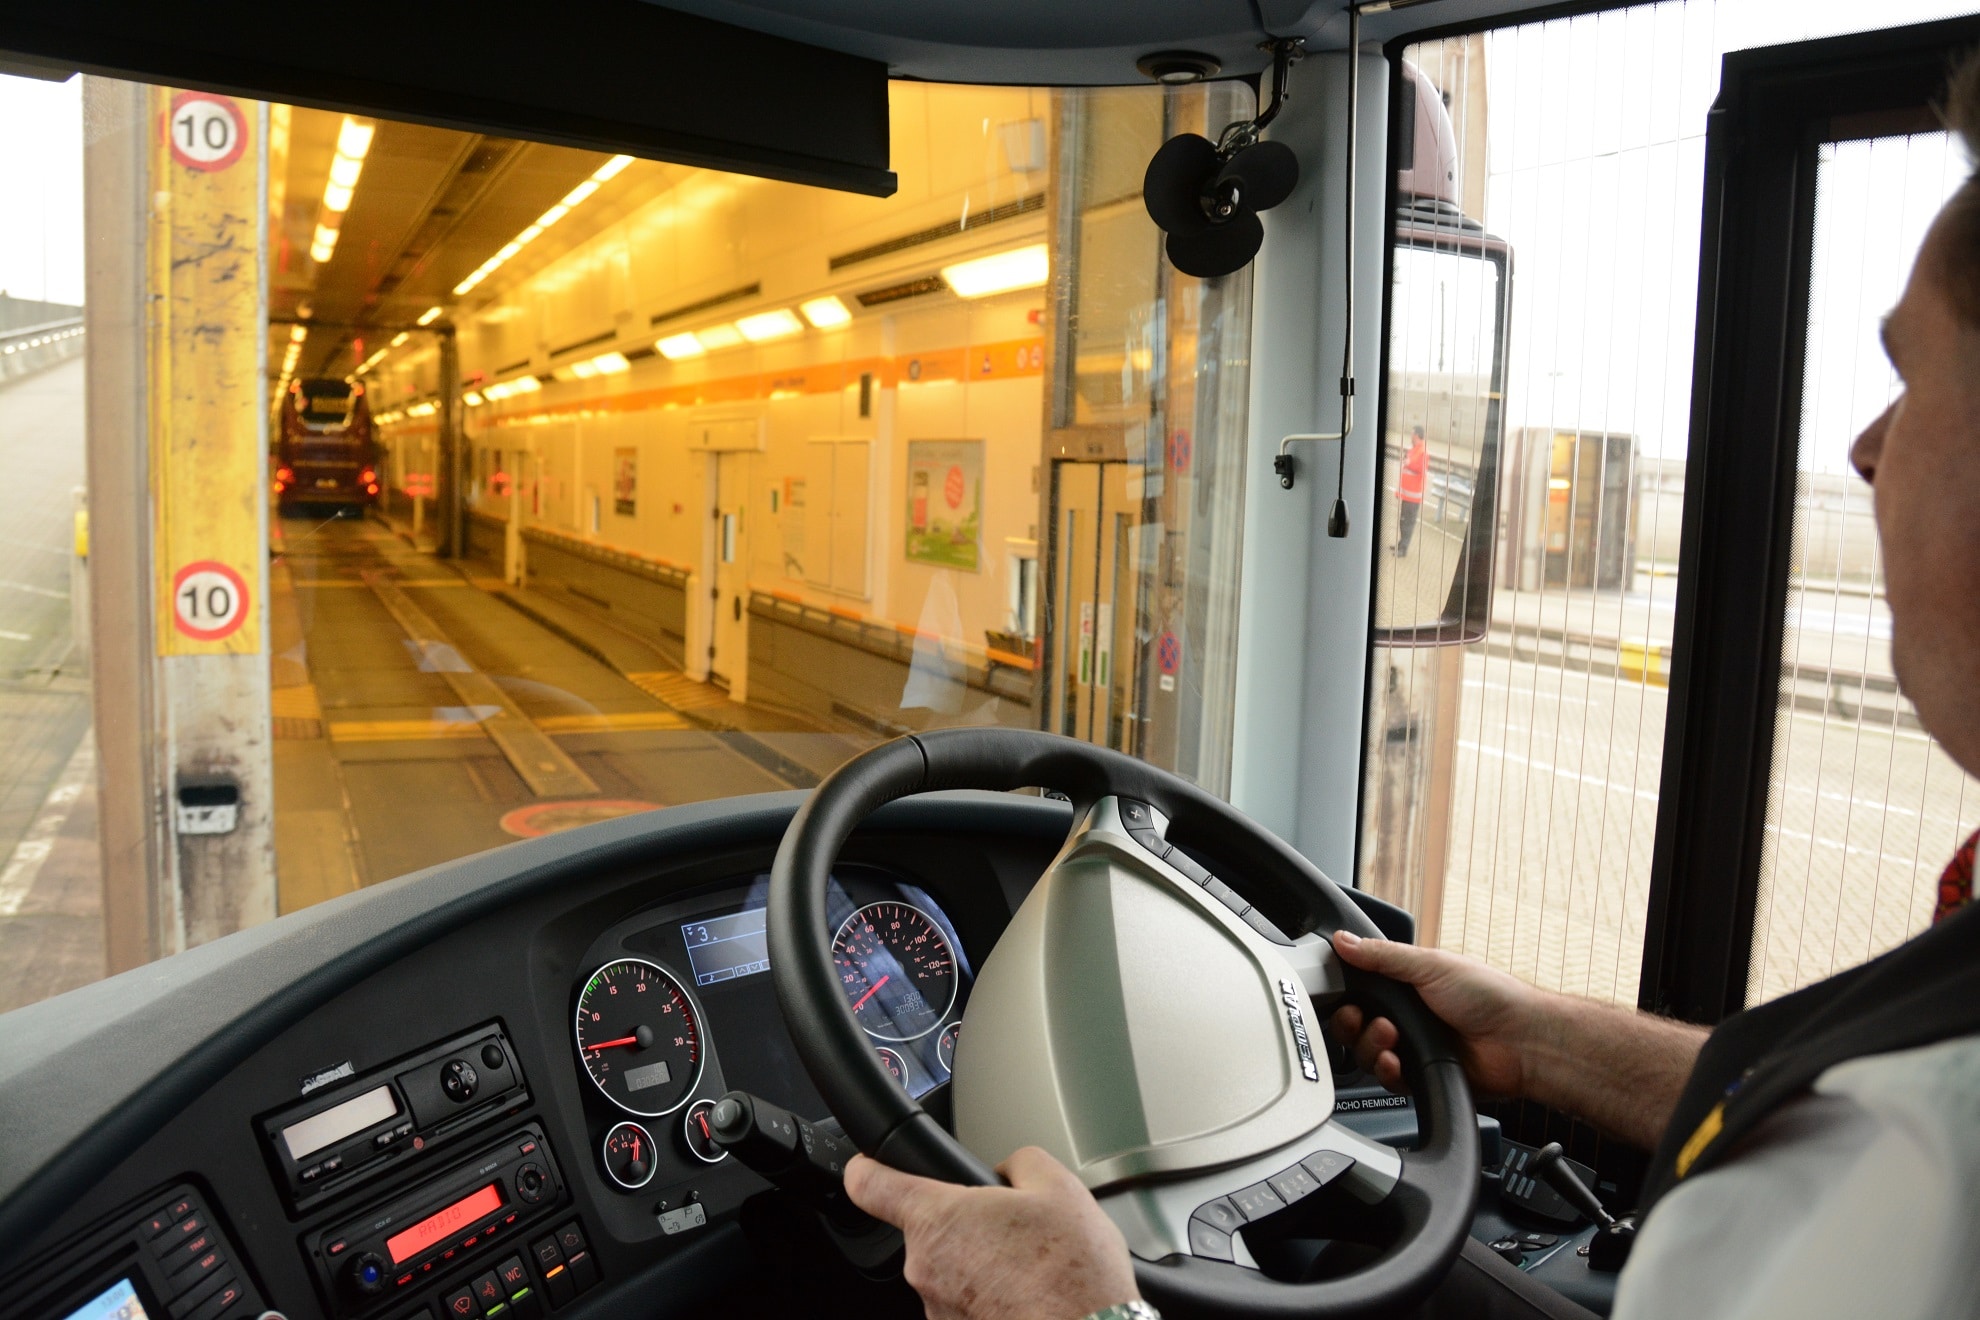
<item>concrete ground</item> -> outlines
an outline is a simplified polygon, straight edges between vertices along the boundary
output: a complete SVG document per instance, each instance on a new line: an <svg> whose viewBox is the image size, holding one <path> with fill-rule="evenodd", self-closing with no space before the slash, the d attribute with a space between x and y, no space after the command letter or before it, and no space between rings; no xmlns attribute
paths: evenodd
<svg viewBox="0 0 1980 1320"><path fill-rule="evenodd" d="M89 687L71 627L74 490L84 483L84 363L78 358L0 386L0 470L8 473L4 517L0 517L0 1011L98 978L103 974L100 875L95 839L95 786Z"/></svg>

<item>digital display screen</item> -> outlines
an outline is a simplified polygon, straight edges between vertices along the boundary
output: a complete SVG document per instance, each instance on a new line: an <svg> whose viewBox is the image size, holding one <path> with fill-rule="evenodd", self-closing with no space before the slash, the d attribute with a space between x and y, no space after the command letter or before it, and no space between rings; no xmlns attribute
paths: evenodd
<svg viewBox="0 0 1980 1320"><path fill-rule="evenodd" d="M634 1092L667 1083L671 1078L670 1067L663 1061L627 1070L621 1075L627 1090Z"/></svg>
<svg viewBox="0 0 1980 1320"><path fill-rule="evenodd" d="M132 1284L128 1279L120 1279L108 1289L69 1314L64 1320L148 1320L148 1314L137 1296Z"/></svg>
<svg viewBox="0 0 1980 1320"><path fill-rule="evenodd" d="M468 1225L501 1208L503 1197L500 1185L492 1183L386 1240L386 1245L394 1265L401 1264Z"/></svg>
<svg viewBox="0 0 1980 1320"><path fill-rule="evenodd" d="M383 1085L283 1129L281 1135L293 1160L299 1161L312 1154L395 1116L398 1112L397 1102L390 1085Z"/></svg>
<svg viewBox="0 0 1980 1320"><path fill-rule="evenodd" d="M767 971L770 967L765 930L765 908L758 907L732 914L710 918L683 925L681 929L696 984L703 987Z"/></svg>

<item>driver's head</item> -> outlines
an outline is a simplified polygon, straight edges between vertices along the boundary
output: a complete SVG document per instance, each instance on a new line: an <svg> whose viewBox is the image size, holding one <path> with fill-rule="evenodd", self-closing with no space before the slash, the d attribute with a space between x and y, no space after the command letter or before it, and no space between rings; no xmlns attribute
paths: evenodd
<svg viewBox="0 0 1980 1320"><path fill-rule="evenodd" d="M1902 381L1903 393L1854 443L1851 461L1875 489L1875 507L1893 626L1894 671L1925 726L1969 773L1980 773L1980 176L1970 176L1933 222L1901 299L1883 325L1887 352ZM1963 138L1971 160L1980 161L1980 55L1968 58L1954 74L1945 110L1946 124Z"/></svg>

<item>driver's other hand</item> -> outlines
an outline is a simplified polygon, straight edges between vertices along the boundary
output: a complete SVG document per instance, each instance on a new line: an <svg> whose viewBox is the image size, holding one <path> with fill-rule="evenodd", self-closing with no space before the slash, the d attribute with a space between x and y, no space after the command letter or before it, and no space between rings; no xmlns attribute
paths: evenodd
<svg viewBox="0 0 1980 1320"><path fill-rule="evenodd" d="M906 1174L862 1155L851 1160L845 1176L846 1193L864 1211L901 1229L906 1241L905 1277L923 1299L930 1320L1072 1320L1139 1297L1124 1236L1074 1174L1044 1150L1028 1146L1015 1152L998 1168L1008 1187L965 1187Z"/></svg>
<svg viewBox="0 0 1980 1320"><path fill-rule="evenodd" d="M1341 930L1332 937L1336 951L1347 964L1414 985L1427 1006L1459 1036L1461 1061L1473 1090L1493 1096L1512 1098L1524 1095L1523 1056L1541 995L1522 981L1476 960L1439 949L1363 937ZM1338 1009L1330 1021L1336 1037L1352 1050L1359 1064L1390 1090L1402 1089L1401 1064L1395 1050L1400 1036L1394 1022L1381 1016L1368 1021L1360 1008L1350 1005Z"/></svg>

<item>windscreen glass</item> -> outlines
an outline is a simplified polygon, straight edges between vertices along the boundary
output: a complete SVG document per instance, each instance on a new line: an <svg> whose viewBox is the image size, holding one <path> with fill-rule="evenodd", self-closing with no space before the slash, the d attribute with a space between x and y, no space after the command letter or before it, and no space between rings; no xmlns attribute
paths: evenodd
<svg viewBox="0 0 1980 1320"><path fill-rule="evenodd" d="M811 786L849 757L899 733L958 725L1059 730L1174 769L1220 794L1228 787L1251 274L1202 280L1175 272L1138 195L1147 161L1167 136L1219 132L1256 108L1246 84L1094 91L897 84L891 94L893 196L877 198L385 119L80 77L59 85L0 79L43 151L12 157L0 206L0 448L14 436L0 651L17 686L0 693L0 858L0 1008L18 1004L308 905L501 844L686 802ZM753 976L761 936L733 923L694 946L697 979ZM144 676L96 693L90 673ZM181 784L164 770L218 766Z"/></svg>

